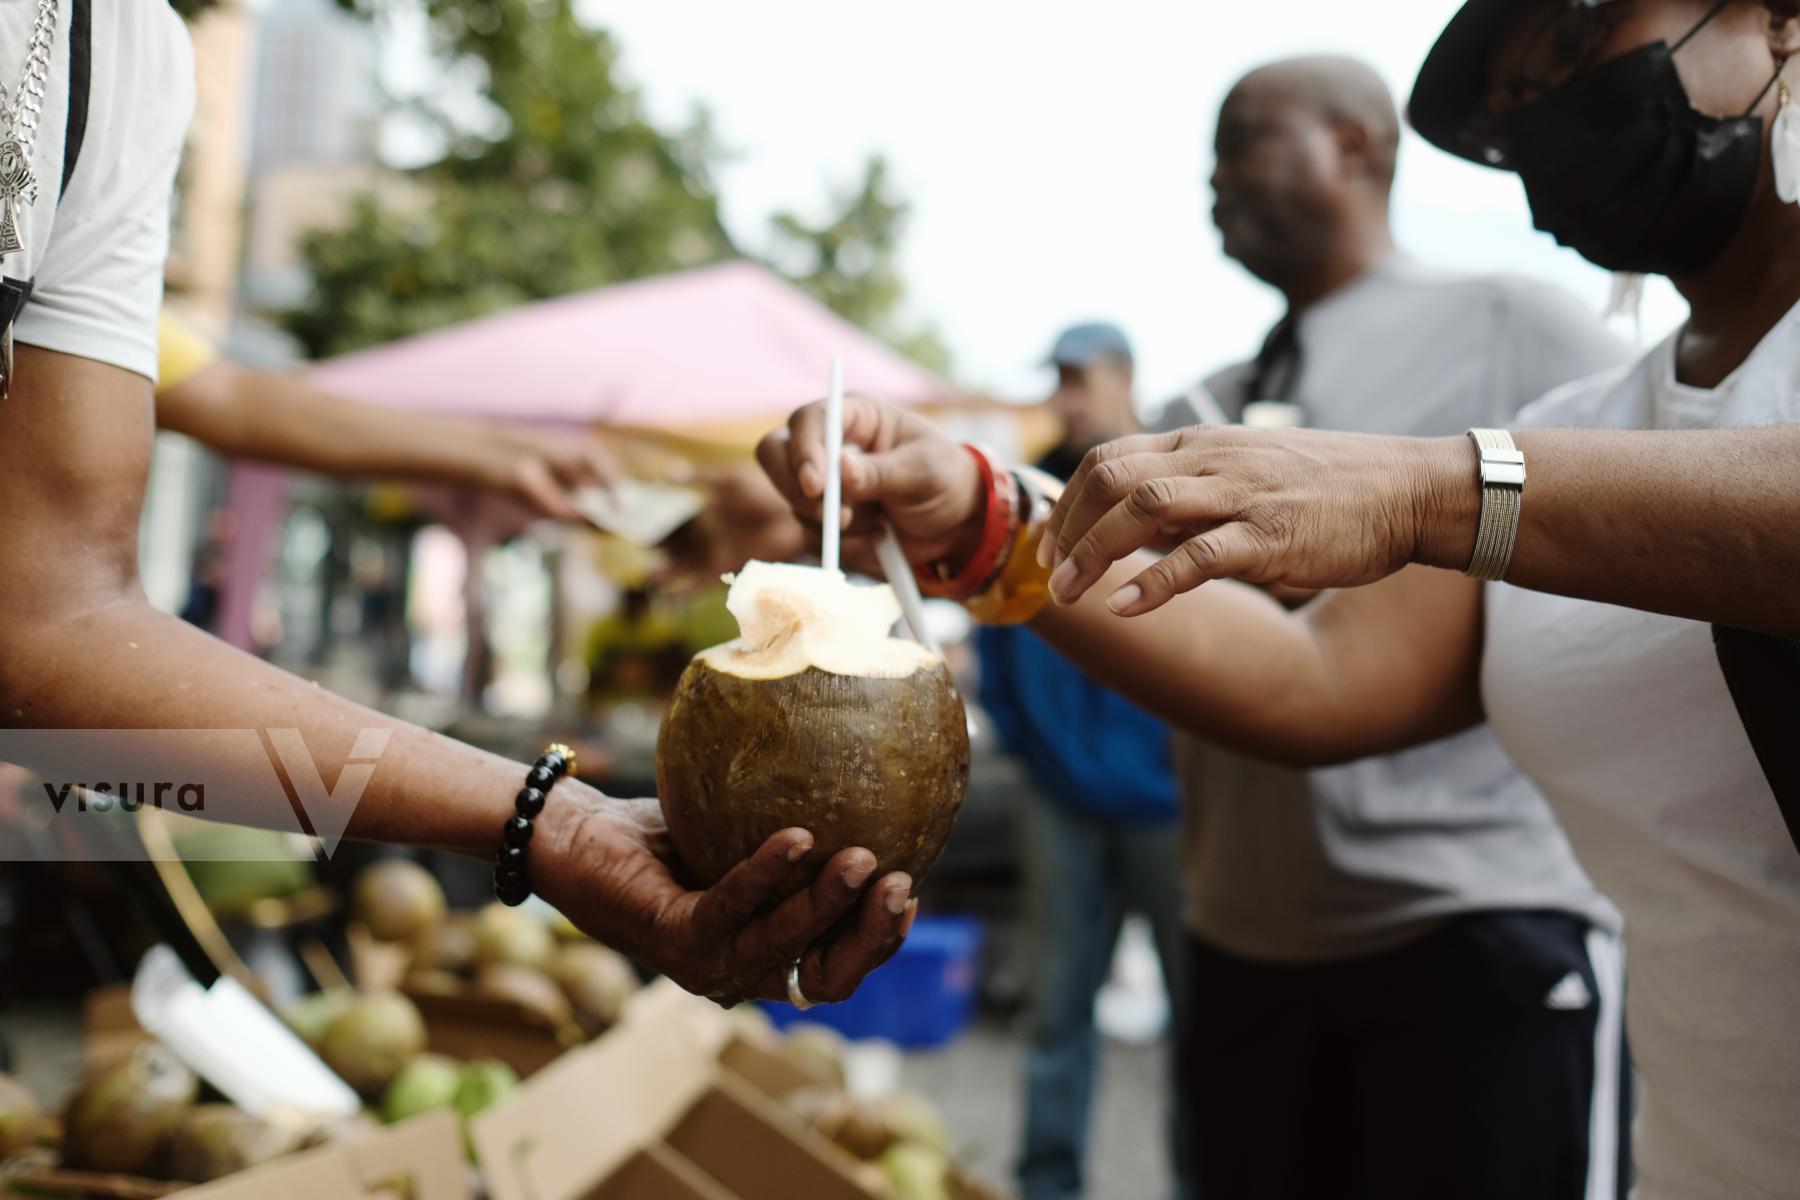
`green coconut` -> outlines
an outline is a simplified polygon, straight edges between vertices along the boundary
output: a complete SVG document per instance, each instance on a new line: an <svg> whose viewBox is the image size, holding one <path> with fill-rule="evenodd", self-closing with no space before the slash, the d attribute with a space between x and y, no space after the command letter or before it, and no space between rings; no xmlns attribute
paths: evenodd
<svg viewBox="0 0 1800 1200"><path fill-rule="evenodd" d="M189 1109L175 1129L167 1147L167 1173L174 1179L192 1183L202 1183L221 1178L275 1159L299 1149L305 1137L305 1130L297 1125L272 1121L251 1115L227 1104L205 1104Z"/></svg>
<svg viewBox="0 0 1800 1200"><path fill-rule="evenodd" d="M428 1053L419 1055L406 1065L389 1084L383 1095L380 1109L382 1120L389 1124L395 1124L427 1112L452 1109L461 1077L461 1067L450 1058Z"/></svg>
<svg viewBox="0 0 1800 1200"><path fill-rule="evenodd" d="M290 1003L282 1011L288 1024L311 1046L317 1047L334 1021L356 1003L357 993L347 986L301 996Z"/></svg>
<svg viewBox="0 0 1800 1200"><path fill-rule="evenodd" d="M939 1150L918 1143L900 1142L890 1147L880 1158L879 1162L895 1200L950 1200L951 1166L947 1157Z"/></svg>
<svg viewBox="0 0 1800 1200"><path fill-rule="evenodd" d="M358 876L354 891L354 907L356 914L374 937L388 942L413 938L445 919L446 901L441 886L433 875L417 863L403 859L388 859L370 866Z"/></svg>
<svg viewBox="0 0 1800 1200"><path fill-rule="evenodd" d="M320 1057L348 1084L365 1097L378 1096L411 1060L426 1049L427 1031L419 1011L409 999L395 992L359 998L329 1026L319 1046Z"/></svg>
<svg viewBox="0 0 1800 1200"><path fill-rule="evenodd" d="M740 626L740 638L698 654L684 673L659 733L656 778L663 811L677 854L702 883L711 885L781 828L799 826L813 833L817 862L852 845L872 850L882 871L906 871L919 885L943 849L967 787L970 754L964 706L945 663L921 646L889 635L900 611L889 587L853 585L835 573L806 567L751 563L734 579L728 603Z"/></svg>
<svg viewBox="0 0 1800 1200"><path fill-rule="evenodd" d="M453 1099L453 1107L466 1121L512 1095L519 1089L520 1079L516 1071L506 1063L496 1060L481 1060L463 1065Z"/></svg>
<svg viewBox="0 0 1800 1200"><path fill-rule="evenodd" d="M199 1085L196 1075L168 1050L156 1043L143 1043L122 1058L89 1077L67 1103L63 1118L63 1161L71 1168L135 1175L149 1174L159 1163L169 1138L197 1098Z"/></svg>

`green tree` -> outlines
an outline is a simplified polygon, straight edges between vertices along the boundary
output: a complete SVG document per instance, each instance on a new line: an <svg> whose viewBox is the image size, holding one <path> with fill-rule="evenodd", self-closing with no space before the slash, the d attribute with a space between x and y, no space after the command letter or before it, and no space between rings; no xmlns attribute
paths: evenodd
<svg viewBox="0 0 1800 1200"><path fill-rule="evenodd" d="M312 357L332 355L544 298L716 261L739 253L720 221L714 170L725 156L703 111L673 133L655 127L638 94L621 80L619 47L609 34L577 19L572 0L337 0L345 8L376 18L398 3L423 9L441 78L472 82L410 103L410 112L435 132L445 150L432 162L400 173L396 185L358 197L343 225L309 234L302 249L312 284L306 297L279 319ZM905 292L894 259L907 211L878 157L868 164L861 188L836 200L837 213L815 228L786 213L773 220L774 267L848 319L940 369L949 358L931 332L904 329L898 315Z"/></svg>
<svg viewBox="0 0 1800 1200"><path fill-rule="evenodd" d="M610 36L577 20L570 0L426 0L433 49L451 78L473 66L479 77L474 93L430 97L413 104L413 111L438 131L446 150L435 162L404 172L401 184L359 197L344 225L308 235L302 250L312 280L308 295L281 319L310 355L323 357L534 300L714 261L734 253L722 225L710 170L719 153L703 117L671 135L652 125L637 94L620 80L618 48Z"/></svg>

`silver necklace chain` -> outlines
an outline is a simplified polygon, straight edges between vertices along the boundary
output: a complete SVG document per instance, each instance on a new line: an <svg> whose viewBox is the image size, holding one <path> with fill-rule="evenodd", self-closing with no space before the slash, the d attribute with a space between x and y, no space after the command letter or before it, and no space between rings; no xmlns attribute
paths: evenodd
<svg viewBox="0 0 1800 1200"><path fill-rule="evenodd" d="M59 0L39 0L23 71L15 95L9 100L0 86L0 123L4 123L5 135L0 141L0 262L24 249L23 236L18 224L19 206L37 203L37 178L31 162L38 122L42 112L59 4ZM10 364L0 362L0 369L10 373ZM0 346L0 359L7 357L4 346Z"/></svg>
<svg viewBox="0 0 1800 1200"><path fill-rule="evenodd" d="M24 67L15 96L10 101L0 87L0 120L6 124L9 135L18 142L28 157L35 141L36 127L42 111L60 0L39 0Z"/></svg>

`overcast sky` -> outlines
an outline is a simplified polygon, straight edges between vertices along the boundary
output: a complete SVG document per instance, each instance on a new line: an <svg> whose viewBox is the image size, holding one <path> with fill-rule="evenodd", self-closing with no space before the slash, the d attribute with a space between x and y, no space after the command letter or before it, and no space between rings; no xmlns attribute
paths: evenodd
<svg viewBox="0 0 1800 1200"><path fill-rule="evenodd" d="M737 158L721 172L728 226L742 246L761 249L770 212L815 204L829 187L850 185L866 153L885 152L913 208L903 263L917 314L935 321L954 350L961 379L1018 398L1035 398L1045 384L1037 364L1059 326L1085 317L1117 320L1138 345L1142 391L1149 400L1165 399L1220 362L1253 352L1280 309L1273 295L1222 257L1208 216L1211 127L1222 95L1242 72L1272 58L1327 50L1360 55L1377 67L1403 99L1425 51L1456 6L1455 0L1386 0L1378 5L1326 0L1232 3L1221 0L954 0L878 5L829 0L587 0L583 11L620 37L629 70L658 116L678 121L704 101ZM1609 278L1532 231L1517 180L1453 160L1407 134L1394 212L1401 245L1429 260L1479 269L1511 269L1557 280L1600 308ZM1681 319L1680 300L1659 281L1644 309L1646 331L1659 336Z"/></svg>

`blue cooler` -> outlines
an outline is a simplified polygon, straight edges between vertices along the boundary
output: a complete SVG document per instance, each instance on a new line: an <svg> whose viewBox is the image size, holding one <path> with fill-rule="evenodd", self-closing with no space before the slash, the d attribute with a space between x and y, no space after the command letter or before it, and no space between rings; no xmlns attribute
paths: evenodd
<svg viewBox="0 0 1800 1200"><path fill-rule="evenodd" d="M762 1005L778 1029L806 1021L829 1026L851 1039L882 1038L913 1049L935 1048L950 1042L968 1026L973 1016L979 981L979 958L984 936L982 922L968 915L919 915L911 933L892 959L869 975L850 999L837 1005L819 1005L803 1013L786 1003L766 1003Z"/></svg>

